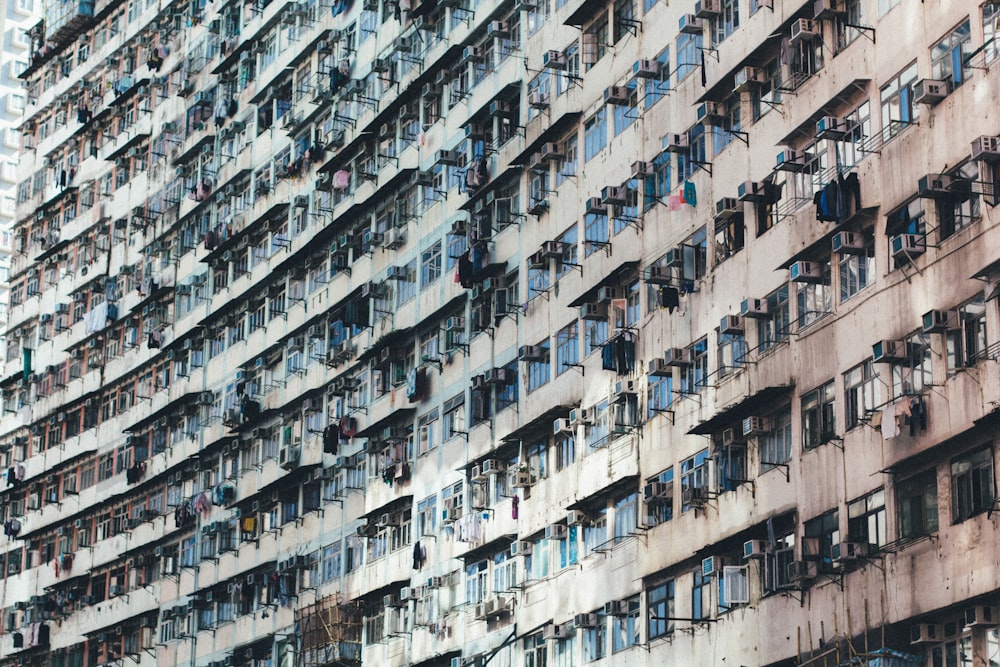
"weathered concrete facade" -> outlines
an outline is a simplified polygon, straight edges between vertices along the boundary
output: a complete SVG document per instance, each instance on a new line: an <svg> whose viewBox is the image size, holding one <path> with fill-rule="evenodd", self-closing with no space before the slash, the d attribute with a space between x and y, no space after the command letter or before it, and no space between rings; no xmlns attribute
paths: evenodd
<svg viewBox="0 0 1000 667"><path fill-rule="evenodd" d="M994 441L1000 402L997 198L997 3L885 0L639 2L560 1L246 3L54 3L37 29L26 84L0 441L6 472L0 655L5 665L378 665L993 665L999 660Z"/></svg>

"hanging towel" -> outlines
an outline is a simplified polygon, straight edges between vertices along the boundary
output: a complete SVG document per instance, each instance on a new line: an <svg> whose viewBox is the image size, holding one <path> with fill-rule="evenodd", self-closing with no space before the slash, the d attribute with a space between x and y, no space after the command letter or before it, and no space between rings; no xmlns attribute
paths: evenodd
<svg viewBox="0 0 1000 667"><path fill-rule="evenodd" d="M899 435L899 428L896 421L896 408L895 404L888 404L882 411L882 417L881 430L883 438L887 440Z"/></svg>
<svg viewBox="0 0 1000 667"><path fill-rule="evenodd" d="M683 195L684 201L693 207L697 205L696 187L694 183L690 181L686 181L683 186Z"/></svg>

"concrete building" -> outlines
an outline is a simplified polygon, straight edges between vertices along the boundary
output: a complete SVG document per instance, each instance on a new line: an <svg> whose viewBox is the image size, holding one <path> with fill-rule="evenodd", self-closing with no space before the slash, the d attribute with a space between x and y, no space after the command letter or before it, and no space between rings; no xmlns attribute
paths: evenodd
<svg viewBox="0 0 1000 667"><path fill-rule="evenodd" d="M999 658L995 443L1000 422L998 169L998 3L884 0L704 0L693 2L554 0L113 3L76 0L45 5L26 82L0 444L4 459L0 665L305 665L564 667L579 665L997 665Z"/></svg>
<svg viewBox="0 0 1000 667"><path fill-rule="evenodd" d="M26 97L18 75L28 66L30 41L26 32L37 22L38 9L33 0L19 0L5 4L0 15L0 32L3 36L0 51L0 94L3 98L3 105L0 109L0 159L3 163L0 167L0 332L7 328L8 280L11 257L11 230L14 222L16 187L18 180L17 162L20 145L19 124L25 107ZM0 354L5 354L4 339L0 333Z"/></svg>

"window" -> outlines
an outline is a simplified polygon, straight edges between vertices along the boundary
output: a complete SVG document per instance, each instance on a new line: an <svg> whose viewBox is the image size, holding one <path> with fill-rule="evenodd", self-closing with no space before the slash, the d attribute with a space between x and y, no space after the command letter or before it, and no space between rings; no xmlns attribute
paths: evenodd
<svg viewBox="0 0 1000 667"><path fill-rule="evenodd" d="M671 634L674 630L674 623L671 619L676 617L675 608L675 601L674 580L671 579L647 589L647 641Z"/></svg>
<svg viewBox="0 0 1000 667"><path fill-rule="evenodd" d="M844 373L845 410L845 426L848 430L856 426L866 417L867 413L873 411L877 403L876 395L877 391L876 378L871 360L868 360Z"/></svg>
<svg viewBox="0 0 1000 667"><path fill-rule="evenodd" d="M555 436L556 466L556 470L562 470L572 465L575 461L575 453L576 447L575 438L572 433L560 433Z"/></svg>
<svg viewBox="0 0 1000 667"><path fill-rule="evenodd" d="M905 349L907 354L906 360L892 364L893 398L921 392L926 387L932 385L932 359L929 336L921 333L917 333L904 340Z"/></svg>
<svg viewBox="0 0 1000 667"><path fill-rule="evenodd" d="M703 46L703 34L682 33L678 36L676 45L677 61L676 67L677 83L679 83L698 67L700 66L701 51Z"/></svg>
<svg viewBox="0 0 1000 667"><path fill-rule="evenodd" d="M984 44L983 48L984 56L984 64L988 64L997 58L1000 53L1000 29L1000 2L988 2L982 5L982 22L984 37Z"/></svg>
<svg viewBox="0 0 1000 667"><path fill-rule="evenodd" d="M743 214L739 213L726 218L717 218L714 223L715 233L715 263L717 266L744 248L745 244L745 227Z"/></svg>
<svg viewBox="0 0 1000 667"><path fill-rule="evenodd" d="M840 287L840 301L844 302L855 295L868 286L875 277L874 254L874 235L871 229L861 232L864 249L858 253L841 253L838 260Z"/></svg>
<svg viewBox="0 0 1000 667"><path fill-rule="evenodd" d="M575 223L559 236L555 240L563 245L562 261L556 263L555 272L557 280L571 271L574 264L578 264L578 228Z"/></svg>
<svg viewBox="0 0 1000 667"><path fill-rule="evenodd" d="M647 79L645 83L644 104L647 109L664 97L670 89L669 70L670 57L669 48L666 48L655 58L659 69L659 73L656 77ZM643 0L648 4L651 0Z"/></svg>
<svg viewBox="0 0 1000 667"><path fill-rule="evenodd" d="M528 361L527 388L528 392L534 391L549 382L551 373L550 350L550 343L548 338L537 345L540 350L540 359L536 360Z"/></svg>
<svg viewBox="0 0 1000 667"><path fill-rule="evenodd" d="M602 106L600 110L585 123L584 131L585 137L585 162L589 161L599 153L605 147L607 140L607 128L606 107Z"/></svg>
<svg viewBox="0 0 1000 667"><path fill-rule="evenodd" d="M787 408L772 416L771 428L768 432L760 436L758 440L761 473L767 472L781 464L786 464L791 458L791 410Z"/></svg>
<svg viewBox="0 0 1000 667"><path fill-rule="evenodd" d="M789 295L788 286L786 284L766 297L767 305L767 317L758 320L758 347L761 352L771 350L779 344L788 340L789 334Z"/></svg>
<svg viewBox="0 0 1000 667"><path fill-rule="evenodd" d="M836 437L835 412L835 388L832 380L801 397L802 441L804 451L812 449L821 445Z"/></svg>
<svg viewBox="0 0 1000 667"><path fill-rule="evenodd" d="M986 446L953 460L951 464L952 514L953 522L958 523L993 506L995 497L992 446Z"/></svg>
<svg viewBox="0 0 1000 667"><path fill-rule="evenodd" d="M723 333L720 329L718 333L718 358L719 362L718 375L720 379L731 375L735 370L744 366L746 362L747 350L746 339L742 332Z"/></svg>
<svg viewBox="0 0 1000 667"><path fill-rule="evenodd" d="M638 510L638 493L631 493L615 501L614 528L614 537L617 539L622 539L636 533L637 528Z"/></svg>
<svg viewBox="0 0 1000 667"><path fill-rule="evenodd" d="M832 301L830 283L830 277L831 267L828 261L821 262L822 280L817 283L809 283L801 282L797 283L796 292L799 330L806 327L832 311Z"/></svg>
<svg viewBox="0 0 1000 667"><path fill-rule="evenodd" d="M670 153L662 152L653 161L653 175L645 177L644 186L644 198L643 207L645 211L651 208L659 201L665 200L670 193L671 187L671 170L672 162Z"/></svg>
<svg viewBox="0 0 1000 667"><path fill-rule="evenodd" d="M615 0L613 12L614 33L613 38L613 43L616 43L625 38L626 35L635 33L637 29L636 10L634 0Z"/></svg>
<svg viewBox="0 0 1000 667"><path fill-rule="evenodd" d="M659 498L652 502L648 502L644 504L644 508L646 515L646 524L652 526L670 521L673 517L673 488L674 474L673 467L670 467L658 474L646 480L647 484L658 482L666 485L666 490L665 497Z"/></svg>
<svg viewBox="0 0 1000 667"><path fill-rule="evenodd" d="M706 448L694 456L686 460L681 463L681 486L682 492L689 489L708 489L709 450ZM681 512L685 512L691 509L692 505L686 504L682 504Z"/></svg>
<svg viewBox="0 0 1000 667"><path fill-rule="evenodd" d="M888 83L882 87L880 97L881 103L882 137L886 141L896 136L904 129L918 120L919 108L914 102L914 86L918 78L917 62L914 62Z"/></svg>
<svg viewBox="0 0 1000 667"><path fill-rule="evenodd" d="M896 483L896 502L898 514L899 537L904 539L916 537L932 533L939 529L936 470L931 469Z"/></svg>
<svg viewBox="0 0 1000 667"><path fill-rule="evenodd" d="M628 91L628 102L624 104L617 104L613 105L613 115L612 120L614 136L618 136L626 129L632 125L639 116L637 108L637 85L634 79L625 84Z"/></svg>
<svg viewBox="0 0 1000 667"><path fill-rule="evenodd" d="M945 332L946 340L946 353L948 372L952 373L959 368L974 365L986 357L987 349L986 314L984 298L981 293L976 298L957 309L958 315L957 328Z"/></svg>
<svg viewBox="0 0 1000 667"><path fill-rule="evenodd" d="M418 419L418 453L421 454L427 453L437 445L438 419L438 412L436 409Z"/></svg>
<svg viewBox="0 0 1000 667"><path fill-rule="evenodd" d="M457 435L465 432L465 394L461 394L445 401L442 409L443 415L442 440L447 441Z"/></svg>
<svg viewBox="0 0 1000 667"><path fill-rule="evenodd" d="M926 226L924 200L919 198L910 202L888 216L886 232L890 236L898 234L912 234L921 237L920 242L926 242ZM901 256L895 259L895 268L911 263L910 257Z"/></svg>
<svg viewBox="0 0 1000 667"><path fill-rule="evenodd" d="M931 49L931 79L947 80L953 89L961 85L966 78L971 74L971 69L965 64L972 51L970 19L966 20Z"/></svg>
<svg viewBox="0 0 1000 667"><path fill-rule="evenodd" d="M578 321L575 320L561 329L556 334L556 376L560 375L579 362L579 343L578 332L579 328Z"/></svg>
<svg viewBox="0 0 1000 667"><path fill-rule="evenodd" d="M421 258L421 288L430 284L437 280L441 276L442 253L442 245L440 241L423 251Z"/></svg>
<svg viewBox="0 0 1000 667"><path fill-rule="evenodd" d="M681 387L680 391L682 395L696 394L706 387L708 375L708 343L706 337L694 343L687 350L690 363L682 368L680 381Z"/></svg>
<svg viewBox="0 0 1000 667"><path fill-rule="evenodd" d="M885 497L884 489L880 489L848 504L848 541L882 547L887 543Z"/></svg>
<svg viewBox="0 0 1000 667"><path fill-rule="evenodd" d="M832 545L840 542L838 510L832 510L805 523L803 549L803 556L819 557L819 570L824 571L829 571L833 569L832 552Z"/></svg>
<svg viewBox="0 0 1000 667"><path fill-rule="evenodd" d="M574 667L575 663L575 636L570 636L556 641L553 647L554 663L554 667Z"/></svg>
<svg viewBox="0 0 1000 667"><path fill-rule="evenodd" d="M593 253L603 248L609 243L610 235L607 211L602 212L587 213L584 219L585 235L584 244L585 256L588 257Z"/></svg>
<svg viewBox="0 0 1000 667"><path fill-rule="evenodd" d="M710 618L712 605L711 596L711 575L704 574L702 568L700 567L693 573L691 618L697 620Z"/></svg>
<svg viewBox="0 0 1000 667"><path fill-rule="evenodd" d="M721 13L711 18L710 27L711 42L713 47L717 46L721 42L735 31L739 26L739 5L738 0L722 0L721 5Z"/></svg>
<svg viewBox="0 0 1000 667"><path fill-rule="evenodd" d="M603 608L592 613L596 616L597 621L594 627L583 629L583 644L584 662L590 662L604 658L607 653L607 619Z"/></svg>
<svg viewBox="0 0 1000 667"><path fill-rule="evenodd" d="M564 156L558 160L556 168L556 188L568 179L575 176L577 172L578 156L578 136L574 133L567 138L563 144L563 152Z"/></svg>
<svg viewBox="0 0 1000 667"><path fill-rule="evenodd" d="M648 418L652 418L660 412L670 410L673 403L673 373L659 376L653 375L648 375L647 398Z"/></svg>
<svg viewBox="0 0 1000 667"><path fill-rule="evenodd" d="M627 606L627 613L622 616L614 616L613 623L612 652L618 652L639 643L639 637L640 625L639 621L640 609L640 597L636 595L624 601Z"/></svg>
<svg viewBox="0 0 1000 667"><path fill-rule="evenodd" d="M967 162L952 173L952 178L958 180L963 187L956 187L956 192L936 201L941 240L948 238L958 231L968 226L981 216L981 196L974 191L972 184L978 182L980 178L977 162Z"/></svg>
<svg viewBox="0 0 1000 667"><path fill-rule="evenodd" d="M546 667L547 661L547 643L540 631L523 639L524 661L524 667Z"/></svg>

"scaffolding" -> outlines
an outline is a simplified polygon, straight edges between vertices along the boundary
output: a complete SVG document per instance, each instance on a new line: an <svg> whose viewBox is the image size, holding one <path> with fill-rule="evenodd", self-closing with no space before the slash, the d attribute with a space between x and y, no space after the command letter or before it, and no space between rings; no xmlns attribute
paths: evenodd
<svg viewBox="0 0 1000 667"><path fill-rule="evenodd" d="M355 603L342 603L339 595L333 595L319 600L308 606L296 611L296 635L299 641L297 667L323 667L337 665L356 665L361 663L362 611Z"/></svg>

